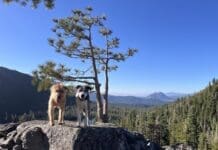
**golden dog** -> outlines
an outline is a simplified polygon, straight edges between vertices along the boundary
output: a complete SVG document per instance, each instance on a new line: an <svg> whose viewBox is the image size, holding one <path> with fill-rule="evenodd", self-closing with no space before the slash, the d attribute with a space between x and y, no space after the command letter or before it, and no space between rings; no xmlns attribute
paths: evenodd
<svg viewBox="0 0 218 150"><path fill-rule="evenodd" d="M60 125L64 123L64 115L66 99L67 88L60 83L56 83L58 84L54 84L50 89L50 96L48 104L48 113L49 123L52 127L54 124L54 109L57 108L59 109L58 124L60 124Z"/></svg>

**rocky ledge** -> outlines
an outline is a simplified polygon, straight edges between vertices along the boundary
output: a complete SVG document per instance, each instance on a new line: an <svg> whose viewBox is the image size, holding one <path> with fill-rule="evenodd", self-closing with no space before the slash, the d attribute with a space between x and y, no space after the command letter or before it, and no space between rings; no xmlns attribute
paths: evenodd
<svg viewBox="0 0 218 150"><path fill-rule="evenodd" d="M0 149L4 150L67 150L146 150L148 143L141 134L130 132L119 127L116 127L111 124L100 124L85 128L81 127L77 127L75 122L66 121L64 125L56 125L52 127L49 126L47 121L42 121L36 120L34 121L25 122L20 124L12 123L0 125Z"/></svg>

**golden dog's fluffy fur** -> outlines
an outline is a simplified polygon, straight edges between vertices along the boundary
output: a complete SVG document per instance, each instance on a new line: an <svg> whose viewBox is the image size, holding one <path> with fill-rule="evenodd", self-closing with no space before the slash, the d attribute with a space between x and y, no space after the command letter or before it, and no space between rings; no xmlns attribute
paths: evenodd
<svg viewBox="0 0 218 150"><path fill-rule="evenodd" d="M56 84L54 84L50 89L50 96L48 104L48 113L49 123L52 127L54 124L54 109L57 108L59 109L58 124L63 124L64 122L64 115L66 99L67 88L62 85L64 84L58 83Z"/></svg>

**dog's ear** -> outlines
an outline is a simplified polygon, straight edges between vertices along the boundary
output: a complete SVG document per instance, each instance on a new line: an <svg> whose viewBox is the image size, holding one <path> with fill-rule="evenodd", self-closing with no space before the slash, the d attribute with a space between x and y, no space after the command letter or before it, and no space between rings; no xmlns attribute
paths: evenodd
<svg viewBox="0 0 218 150"><path fill-rule="evenodd" d="M56 84L59 84L57 85L63 86L65 85L61 82L60 82Z"/></svg>
<svg viewBox="0 0 218 150"><path fill-rule="evenodd" d="M77 89L81 88L82 86L81 85L77 85L76 88Z"/></svg>
<svg viewBox="0 0 218 150"><path fill-rule="evenodd" d="M88 89L86 90L90 91L94 88L88 85L84 87L86 88L84 89Z"/></svg>

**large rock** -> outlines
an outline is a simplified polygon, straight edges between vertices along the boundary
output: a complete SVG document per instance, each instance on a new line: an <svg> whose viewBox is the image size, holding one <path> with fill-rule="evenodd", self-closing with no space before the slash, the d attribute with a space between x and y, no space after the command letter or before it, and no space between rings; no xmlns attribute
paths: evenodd
<svg viewBox="0 0 218 150"><path fill-rule="evenodd" d="M3 131L4 126L4 134L0 139L0 149L23 150L147 150L146 145L148 144L142 135L137 133L132 133L127 131L122 128L116 127L110 124L100 124L86 128L81 128L77 127L75 122L66 121L64 125L56 125L52 127L49 126L47 121L28 121L30 122L25 122L19 125L12 128L10 124L6 125L0 125L0 131ZM5 130L6 128L11 130Z"/></svg>
<svg viewBox="0 0 218 150"><path fill-rule="evenodd" d="M16 129L19 124L17 123L10 123L8 124L4 124L0 125L0 138L5 137L6 137L9 132L16 130Z"/></svg>
<svg viewBox="0 0 218 150"><path fill-rule="evenodd" d="M74 144L74 150L142 150L145 146L145 142L143 142L144 139L142 135L129 133L121 128L114 128L100 127L102 128L96 127L92 127L94 128L82 128L78 134Z"/></svg>
<svg viewBox="0 0 218 150"><path fill-rule="evenodd" d="M35 127L33 128L29 130L28 130L22 134L20 138L22 142L21 141L22 145L22 148L25 150L30 150L28 149L35 150L45 150L49 149L49 140L47 136L43 133L42 129L38 127Z"/></svg>
<svg viewBox="0 0 218 150"><path fill-rule="evenodd" d="M189 145L181 143L179 143L169 146L163 146L162 148L166 150L196 150L190 145Z"/></svg>

